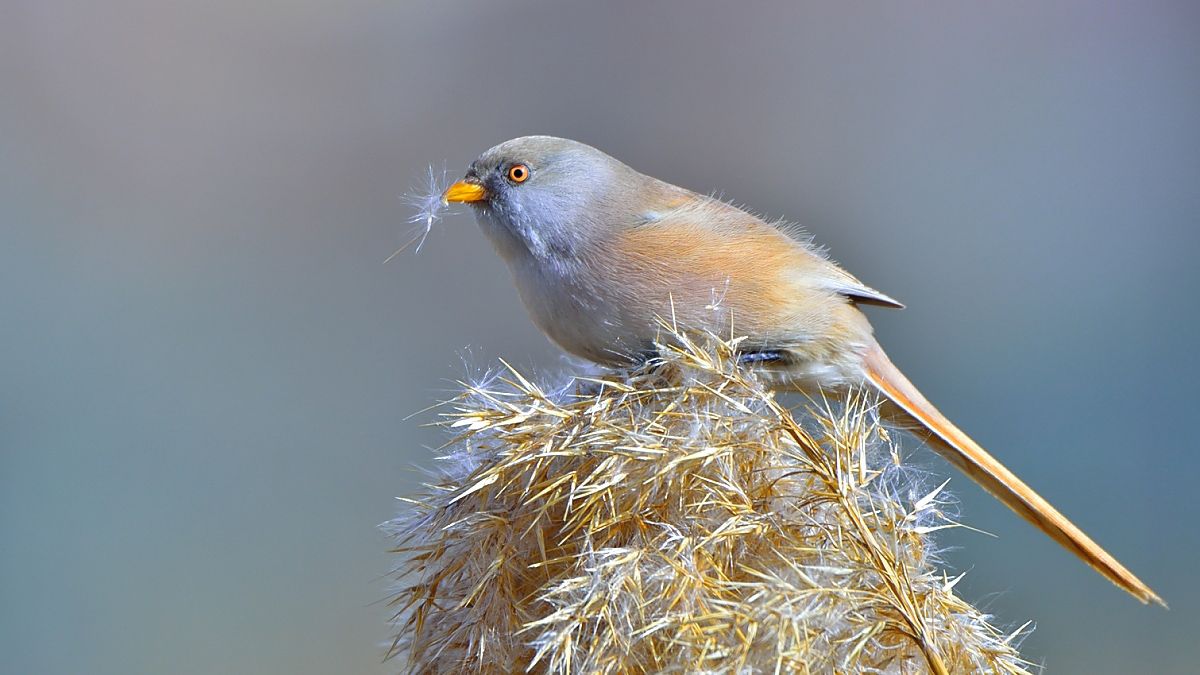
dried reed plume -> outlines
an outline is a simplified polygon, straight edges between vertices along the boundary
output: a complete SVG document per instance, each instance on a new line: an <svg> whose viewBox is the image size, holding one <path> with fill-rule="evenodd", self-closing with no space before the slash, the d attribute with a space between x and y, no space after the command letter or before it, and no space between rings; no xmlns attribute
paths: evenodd
<svg viewBox="0 0 1200 675"><path fill-rule="evenodd" d="M676 335L676 346L663 345L661 361L595 378L579 378L566 390L548 393L516 372L466 387L447 423L461 432L440 462L441 477L399 519L387 524L405 558L397 570L396 635L389 656L402 656L410 673L548 673L570 675L653 673L1028 673L1011 642L988 623L988 618L953 594L953 584L933 564L929 532L951 525L942 513L941 487L923 490L865 400L840 406L818 403L797 418L737 364L732 345L717 340L702 345Z"/></svg>

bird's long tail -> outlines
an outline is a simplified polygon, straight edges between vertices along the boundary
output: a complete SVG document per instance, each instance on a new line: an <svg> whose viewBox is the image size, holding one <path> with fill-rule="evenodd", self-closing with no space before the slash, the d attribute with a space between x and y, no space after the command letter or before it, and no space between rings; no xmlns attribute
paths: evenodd
<svg viewBox="0 0 1200 675"><path fill-rule="evenodd" d="M1019 514L1116 584L1145 603L1154 602L1166 608L1166 603L1147 586L1045 500L950 422L926 399L892 363L878 345L874 345L864 356L866 374L871 382L886 398L881 410L884 417L903 426L927 442L942 456Z"/></svg>

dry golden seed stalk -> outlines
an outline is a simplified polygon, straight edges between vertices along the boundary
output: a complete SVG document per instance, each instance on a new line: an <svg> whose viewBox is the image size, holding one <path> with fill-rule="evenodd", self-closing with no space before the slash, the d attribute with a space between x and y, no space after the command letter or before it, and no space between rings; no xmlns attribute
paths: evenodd
<svg viewBox="0 0 1200 675"><path fill-rule="evenodd" d="M845 405L815 404L798 419L737 364L730 345L716 339L703 345L677 335L660 363L575 382L569 390L547 393L510 368L506 376L465 387L447 424L461 433L440 463L441 477L389 526L401 555L392 651L411 673L550 673L561 675L660 673L993 673L1010 675L1028 672L1011 639L991 626L984 615L957 597L932 560L929 532L950 524L940 511L942 486L930 490L917 484L874 415L871 401L856 399Z"/></svg>

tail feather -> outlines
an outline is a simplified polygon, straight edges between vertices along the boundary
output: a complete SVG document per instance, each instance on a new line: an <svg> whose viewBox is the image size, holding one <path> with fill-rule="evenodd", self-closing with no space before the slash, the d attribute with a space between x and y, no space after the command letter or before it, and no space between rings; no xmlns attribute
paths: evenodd
<svg viewBox="0 0 1200 675"><path fill-rule="evenodd" d="M1154 602L1166 608L1166 603L1147 586L1046 501L938 412L891 362L879 346L875 344L864 356L865 371L871 383L888 399L881 410L885 417L904 426L926 441L946 459L1019 514L1116 584L1145 603Z"/></svg>

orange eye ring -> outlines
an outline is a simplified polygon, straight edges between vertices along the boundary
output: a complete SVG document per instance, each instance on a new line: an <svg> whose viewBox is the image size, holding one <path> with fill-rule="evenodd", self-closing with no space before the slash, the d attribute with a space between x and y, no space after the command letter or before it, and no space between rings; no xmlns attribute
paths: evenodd
<svg viewBox="0 0 1200 675"><path fill-rule="evenodd" d="M508 169L507 175L510 180L515 183L521 183L525 181L529 178L531 172L527 166L523 164L515 164Z"/></svg>

